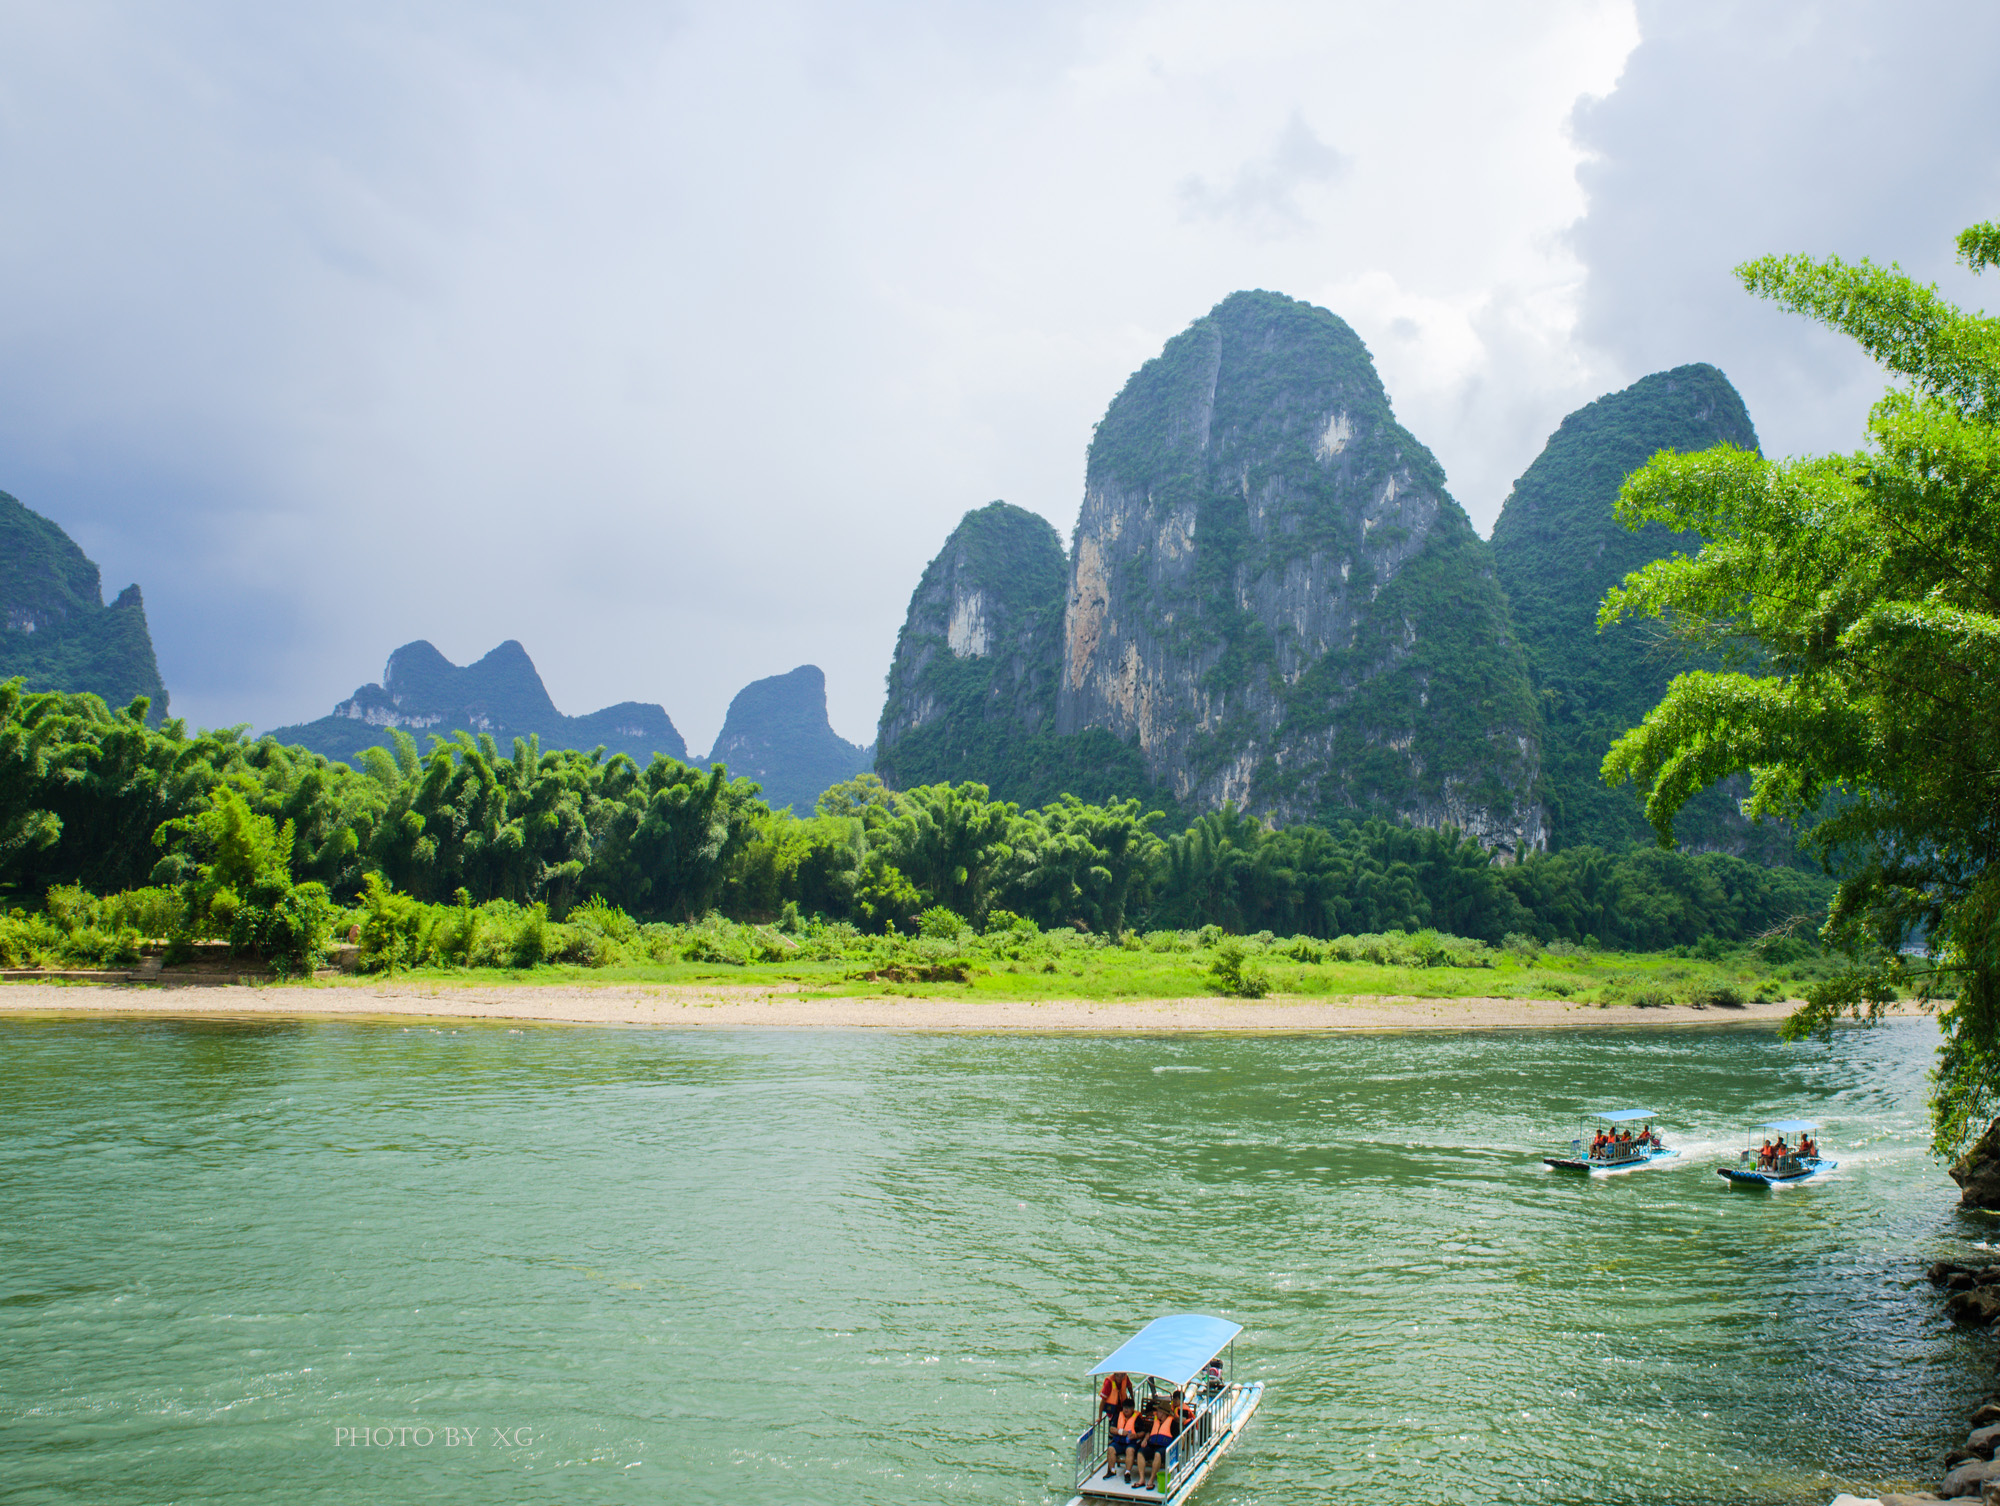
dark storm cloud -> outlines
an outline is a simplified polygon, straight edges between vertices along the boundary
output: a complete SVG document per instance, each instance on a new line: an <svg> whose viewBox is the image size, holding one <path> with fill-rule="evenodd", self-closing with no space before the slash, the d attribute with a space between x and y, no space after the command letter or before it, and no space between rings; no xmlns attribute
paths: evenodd
<svg viewBox="0 0 2000 1506"><path fill-rule="evenodd" d="M1976 280L1953 266L1952 238L1967 224L2000 216L2000 7L1982 3L1751 5L1695 0L1650 0L1639 7L1642 38L1613 94L1578 111L1576 134L1596 158L1580 170L1590 206L1573 237L1587 270L1578 335L1607 354L1620 381L1694 359L1721 365L1743 393L1766 448L1774 454L1847 450L1859 445L1864 412L1884 388L1884 378L1848 341L1747 296L1730 269L1762 254L1792 252L1894 261L1972 306L2000 304L2000 283Z"/></svg>

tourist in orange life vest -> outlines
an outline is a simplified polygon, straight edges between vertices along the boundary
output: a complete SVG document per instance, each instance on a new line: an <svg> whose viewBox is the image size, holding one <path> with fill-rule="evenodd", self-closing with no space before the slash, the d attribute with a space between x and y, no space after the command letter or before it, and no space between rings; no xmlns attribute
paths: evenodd
<svg viewBox="0 0 2000 1506"><path fill-rule="evenodd" d="M1121 1405L1129 1406L1133 1399L1131 1382L1128 1374L1120 1372L1107 1375L1101 1383L1099 1395L1101 1415L1112 1417Z"/></svg>
<svg viewBox="0 0 2000 1506"><path fill-rule="evenodd" d="M1166 1466L1168 1450L1177 1427L1177 1421L1165 1404L1159 1404L1151 1415L1150 1425L1142 1421L1142 1428L1149 1425L1153 1432L1144 1439L1140 1457L1144 1470L1143 1489L1157 1489L1157 1482Z"/></svg>
<svg viewBox="0 0 2000 1506"><path fill-rule="evenodd" d="M1109 1448L1112 1467L1122 1470L1125 1483L1131 1483L1133 1471L1138 1465L1135 1434L1139 1425L1139 1414L1133 1409L1129 1394L1112 1416Z"/></svg>

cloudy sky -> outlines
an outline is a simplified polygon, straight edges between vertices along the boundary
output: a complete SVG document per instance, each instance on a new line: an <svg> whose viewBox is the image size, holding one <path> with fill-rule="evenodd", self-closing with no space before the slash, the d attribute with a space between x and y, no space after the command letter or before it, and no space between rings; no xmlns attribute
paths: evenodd
<svg viewBox="0 0 2000 1506"><path fill-rule="evenodd" d="M2000 6L1967 4L1297 3L860 3L160 5L0 2L0 487L63 525L103 567L108 590L141 583L175 711L204 726L322 716L408 639L427 637L458 663L520 638L564 711L657 699L702 751L742 683L812 661L827 671L835 727L867 742L908 591L961 513L999 496L1073 527L1089 430L1133 367L1234 288L1269 287L1328 306L1361 331L1405 423L1435 450L1481 531L1564 412L1657 368L1709 359L1737 380L1769 451L1851 448L1880 380L1839 341L1746 298L1729 268L1776 249L1893 258L1973 305L2000 298L1951 264L1951 236L2000 212Z"/></svg>

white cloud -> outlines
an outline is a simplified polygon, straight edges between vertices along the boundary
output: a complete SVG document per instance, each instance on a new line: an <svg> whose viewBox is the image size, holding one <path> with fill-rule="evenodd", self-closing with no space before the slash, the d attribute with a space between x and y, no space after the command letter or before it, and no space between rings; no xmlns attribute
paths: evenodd
<svg viewBox="0 0 2000 1506"><path fill-rule="evenodd" d="M1183 179L1178 190L1187 216L1212 220L1232 219L1256 233L1298 234L1310 231L1316 223L1300 204L1301 195L1338 182L1353 164L1347 155L1321 141L1299 112L1292 114L1275 146L1266 156L1239 167L1226 187L1213 186L1195 174Z"/></svg>
<svg viewBox="0 0 2000 1506"><path fill-rule="evenodd" d="M509 636L525 642L565 711L657 698L704 748L738 686L806 660L826 668L838 728L869 737L901 612L923 565L963 510L1003 496L1071 527L1090 427L1134 367L1231 290L1264 286L1327 304L1370 341L1403 422L1435 450L1482 528L1563 412L1680 351L1650 336L1654 284L1606 282L1608 258L1645 252L1675 289L1674 249L1604 227L1651 167L1644 135L1707 86L1668 69L1642 122L1618 129L1617 98L1569 131L1578 99L1612 92L1639 34L1625 0L1314 7L1107 0L1096 5L541 7L150 8L0 6L0 485L72 528L117 585L143 583L176 707L207 723L319 716L404 640L425 635L462 663Z"/></svg>

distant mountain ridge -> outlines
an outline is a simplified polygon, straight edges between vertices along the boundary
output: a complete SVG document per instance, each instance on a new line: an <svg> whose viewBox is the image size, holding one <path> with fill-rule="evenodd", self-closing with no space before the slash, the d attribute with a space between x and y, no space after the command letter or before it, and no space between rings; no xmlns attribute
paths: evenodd
<svg viewBox="0 0 2000 1506"><path fill-rule="evenodd" d="M142 695L150 699L149 719L157 722L167 714L169 696L161 678L138 585L127 586L108 607L103 603L100 570L59 526L0 491L0 679L22 676L29 689L93 693L120 709Z"/></svg>
<svg viewBox="0 0 2000 1506"><path fill-rule="evenodd" d="M428 641L420 640L399 647L389 658L381 682L361 686L328 716L309 723L273 729L267 736L338 760L353 761L365 748L392 744L389 729L400 728L417 738L420 749L429 747L425 733L447 738L457 731L492 734L505 751L515 737L536 736L544 749L605 747L608 753L623 752L646 764L656 752L687 763L686 743L662 706L625 701L581 717L566 717L555 706L529 655L519 641L507 640L470 666L455 666Z"/></svg>
<svg viewBox="0 0 2000 1506"><path fill-rule="evenodd" d="M644 765L657 753L698 768L724 763L732 776L757 780L769 805L809 816L820 792L870 767L874 752L841 739L828 723L824 673L813 664L751 683L734 697L721 732L707 757L692 755L667 712L657 704L626 701L580 717L561 714L523 645L509 639L469 666L455 665L426 640L405 644L390 655L380 682L362 685L326 718L271 730L266 736L350 763L368 748L392 746L392 728L406 732L427 752L431 736L448 739L459 731L492 735L506 754L514 738L534 736L543 750L605 748L607 754L625 753Z"/></svg>

